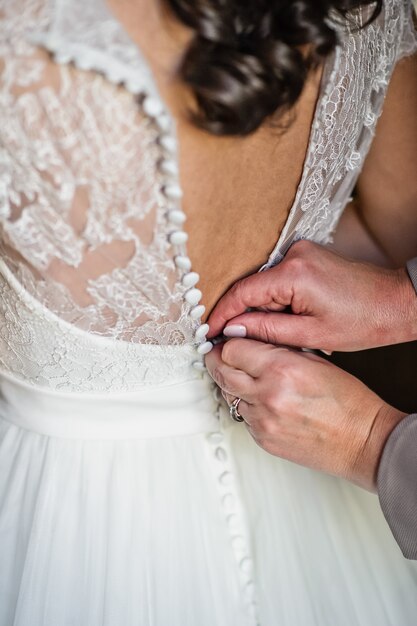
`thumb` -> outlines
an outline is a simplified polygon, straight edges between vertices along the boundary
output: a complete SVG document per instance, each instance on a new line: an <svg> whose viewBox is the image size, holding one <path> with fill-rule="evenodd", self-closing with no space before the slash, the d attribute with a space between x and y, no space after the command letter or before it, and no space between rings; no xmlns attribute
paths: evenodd
<svg viewBox="0 0 417 626"><path fill-rule="evenodd" d="M326 338L316 319L310 316L281 313L252 312L241 315L229 320L227 325L223 332L226 337L244 337L272 344L313 349L326 349Z"/></svg>

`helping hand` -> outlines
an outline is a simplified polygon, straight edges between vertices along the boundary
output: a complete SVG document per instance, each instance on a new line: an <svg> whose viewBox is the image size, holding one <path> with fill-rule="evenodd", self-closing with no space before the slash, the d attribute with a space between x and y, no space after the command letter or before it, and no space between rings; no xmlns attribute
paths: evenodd
<svg viewBox="0 0 417 626"><path fill-rule="evenodd" d="M211 338L223 332L227 337L246 337L275 344L282 344L326 351L351 351L409 341L417 338L417 299L414 289L405 269L395 270L382 268L365 263L346 259L323 247L307 241L300 241L292 246L284 259L278 266L239 281L220 300L209 319ZM259 310L246 313L248 308Z"/></svg>
<svg viewBox="0 0 417 626"><path fill-rule="evenodd" d="M357 379L323 359L314 355L245 339L233 339L222 345L217 345L206 358L206 364L211 375L221 389L229 405L236 397L241 398L239 410L250 433L258 444L269 453L308 467L345 478L371 491L376 490L376 477L380 456L388 436L405 414L389 406Z"/></svg>

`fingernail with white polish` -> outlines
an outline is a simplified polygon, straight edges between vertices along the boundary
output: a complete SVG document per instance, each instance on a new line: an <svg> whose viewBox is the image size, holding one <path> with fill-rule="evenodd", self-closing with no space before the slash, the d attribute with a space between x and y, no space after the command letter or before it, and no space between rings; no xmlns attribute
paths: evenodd
<svg viewBox="0 0 417 626"><path fill-rule="evenodd" d="M246 337L247 333L246 327L242 325L230 325L225 328L223 332L224 336L231 338L242 338Z"/></svg>

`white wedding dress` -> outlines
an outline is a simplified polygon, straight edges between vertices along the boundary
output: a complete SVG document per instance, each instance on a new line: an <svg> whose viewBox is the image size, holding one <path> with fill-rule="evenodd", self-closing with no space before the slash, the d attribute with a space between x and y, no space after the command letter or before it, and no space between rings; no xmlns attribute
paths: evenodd
<svg viewBox="0 0 417 626"><path fill-rule="evenodd" d="M145 60L102 0L0 0L0 626L414 626L417 622L417 565L403 559L382 516L377 498L345 482L277 459L259 449L241 426L232 422L204 368L204 354L209 350L196 276L187 255L173 122L162 103ZM417 49L409 3L387 0L382 16L365 31L341 31L342 44L327 61L302 179L288 221L266 266L277 263L292 241L301 237L327 243L350 196L370 144L395 62ZM45 63L51 54L57 65ZM369 9L355 18L365 20Z"/></svg>

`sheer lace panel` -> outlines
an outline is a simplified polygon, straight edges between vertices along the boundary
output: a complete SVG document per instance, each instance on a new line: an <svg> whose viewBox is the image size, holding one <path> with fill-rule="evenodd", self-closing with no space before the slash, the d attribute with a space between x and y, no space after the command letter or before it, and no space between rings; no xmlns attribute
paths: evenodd
<svg viewBox="0 0 417 626"><path fill-rule="evenodd" d="M169 241L166 214L171 207L161 190L163 183L159 168L162 153L157 141L160 133L150 118L143 114L137 98L127 91L108 82L100 75L53 63L46 53L31 47L20 37L14 23L20 24L17 11L2 26L0 101L1 130L0 137L2 252L9 266L27 290L53 312L63 319L91 332L127 341L163 344L182 344L191 340L193 327L186 313L182 288ZM25 25L30 24L29 15L39 16L37 2L19 2L25 10Z"/></svg>

